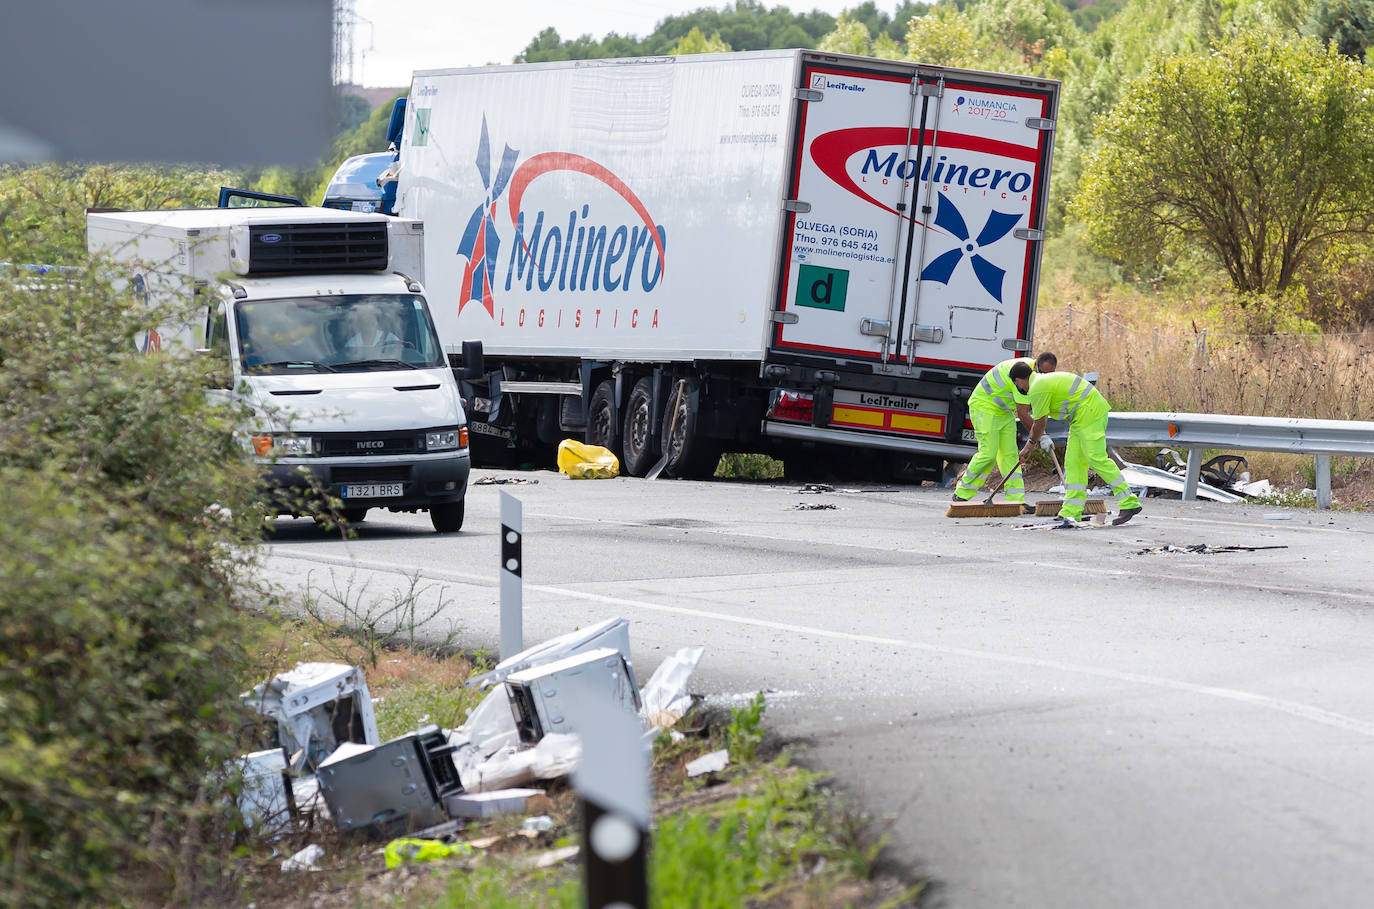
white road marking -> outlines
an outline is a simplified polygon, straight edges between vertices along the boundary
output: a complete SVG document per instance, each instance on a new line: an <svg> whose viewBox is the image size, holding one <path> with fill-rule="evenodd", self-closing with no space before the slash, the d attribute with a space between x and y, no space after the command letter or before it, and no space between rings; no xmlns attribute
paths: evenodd
<svg viewBox="0 0 1374 909"><path fill-rule="evenodd" d="M897 648L1068 673L1220 698L1282 713L1374 739L1374 723L1304 704L1247 691L1193 683L1164 677L1045 659L939 645L904 639L839 631L679 606L672 606L584 591L568 587L526 583L525 590L619 607L785 632L797 635ZM338 565L410 576L416 573L415 566L386 562L360 561L332 557L274 554L268 558ZM499 584L495 577L462 572L430 569L423 572L424 577L468 582L494 588Z"/></svg>

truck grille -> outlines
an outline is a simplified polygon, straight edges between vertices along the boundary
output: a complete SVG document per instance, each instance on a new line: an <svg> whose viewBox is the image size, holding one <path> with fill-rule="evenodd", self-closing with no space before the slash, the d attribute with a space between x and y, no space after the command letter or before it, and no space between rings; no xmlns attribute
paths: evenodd
<svg viewBox="0 0 1374 909"><path fill-rule="evenodd" d="M326 457L354 457L376 455L410 454L424 451L423 444L424 436L413 431L408 430L399 432L379 432L362 435L352 434L331 435L327 433L316 437L320 455Z"/></svg>
<svg viewBox="0 0 1374 909"><path fill-rule="evenodd" d="M254 224L249 227L248 275L283 272L295 273L386 270L388 262L388 231L385 221L355 223L331 222L314 223Z"/></svg>

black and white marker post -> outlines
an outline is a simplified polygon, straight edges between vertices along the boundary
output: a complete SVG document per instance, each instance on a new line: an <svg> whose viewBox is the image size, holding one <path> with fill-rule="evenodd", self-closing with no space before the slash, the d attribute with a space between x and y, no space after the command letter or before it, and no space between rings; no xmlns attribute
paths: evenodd
<svg viewBox="0 0 1374 909"><path fill-rule="evenodd" d="M503 660L523 650L522 607L522 577L523 567L522 544L522 507L520 501L503 491L500 496L501 545L500 596L500 645L499 658Z"/></svg>
<svg viewBox="0 0 1374 909"><path fill-rule="evenodd" d="M573 784L581 799L585 906L589 909L645 909L648 905L647 866L650 812L649 753L643 728L637 718L607 699L586 703L585 726L579 730L583 754L573 775Z"/></svg>

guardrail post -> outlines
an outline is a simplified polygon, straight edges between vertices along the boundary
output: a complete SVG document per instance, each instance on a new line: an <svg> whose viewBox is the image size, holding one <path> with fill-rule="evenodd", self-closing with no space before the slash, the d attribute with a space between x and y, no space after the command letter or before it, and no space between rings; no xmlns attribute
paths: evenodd
<svg viewBox="0 0 1374 909"><path fill-rule="evenodd" d="M1202 452L1201 448L1191 447L1188 450L1185 482L1182 499L1186 501L1196 500L1200 476L1200 471Z"/></svg>
<svg viewBox="0 0 1374 909"><path fill-rule="evenodd" d="M522 544L522 508L520 500L502 491L500 500L501 543L500 598L500 658L503 660L523 650L522 609L522 581L523 567Z"/></svg>
<svg viewBox="0 0 1374 909"><path fill-rule="evenodd" d="M1332 503L1331 488L1330 455L1318 454L1315 458L1315 479L1317 508L1323 510L1330 509Z"/></svg>

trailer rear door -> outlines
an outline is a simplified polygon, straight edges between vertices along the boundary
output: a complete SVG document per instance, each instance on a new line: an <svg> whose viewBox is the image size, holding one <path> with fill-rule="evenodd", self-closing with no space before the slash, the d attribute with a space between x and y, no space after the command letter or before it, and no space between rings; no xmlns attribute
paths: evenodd
<svg viewBox="0 0 1374 909"><path fill-rule="evenodd" d="M775 354L872 363L879 371L904 370L919 364L982 370L1026 347L1032 326L1058 83L917 66L883 68L810 57L802 67L801 105L789 192L777 320L771 347Z"/></svg>

